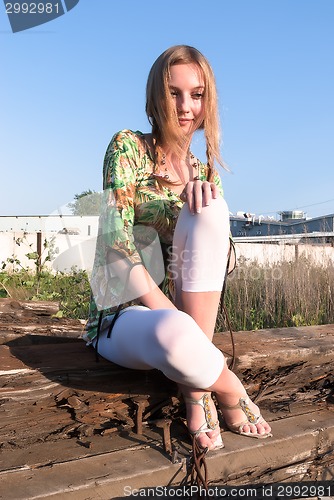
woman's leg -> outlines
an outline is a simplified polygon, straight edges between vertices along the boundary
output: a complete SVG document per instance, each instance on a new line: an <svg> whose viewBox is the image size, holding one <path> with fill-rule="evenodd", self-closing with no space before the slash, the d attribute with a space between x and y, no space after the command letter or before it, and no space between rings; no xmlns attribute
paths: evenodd
<svg viewBox="0 0 334 500"><path fill-rule="evenodd" d="M224 198L212 199L210 206L203 207L201 213L192 215L186 203L182 209L175 229L173 245L172 260L170 267L175 282L176 296L176 304L178 308L191 315L207 336L212 340L222 288L224 283L229 243L229 211Z"/></svg>
<svg viewBox="0 0 334 500"><path fill-rule="evenodd" d="M229 213L225 201L220 198L211 202L210 206L202 208L201 214L192 215L189 211L187 205L183 206L176 228L173 246L174 251L173 258L177 303L179 307L193 318L210 340L212 340L222 288L224 283L227 261L229 241ZM230 408L238 404L241 397L245 398L245 390L241 382L235 374L229 370L225 363L217 382L209 388L217 392L217 397L221 405L225 420L229 426L245 421L245 414L240 407ZM241 426L241 431L245 433L264 435L270 433L270 426L265 422L260 420L255 424L247 423ZM203 414L200 408L192 405L187 405L188 423L192 429L201 423ZM203 391L193 389L181 384L180 388L186 398L200 399L203 395ZM256 414L260 413L258 407L251 402L247 402L249 409ZM214 433L207 433L213 443Z"/></svg>
<svg viewBox="0 0 334 500"><path fill-rule="evenodd" d="M162 371L167 377L180 385L184 384L194 387L208 386L216 380L221 372L224 364L224 356L209 340L191 317L183 312L169 309L153 310L142 308L130 308L124 311L115 322L110 338L107 338L108 328L108 318L104 322L99 336L98 349L99 354L111 361L123 366L134 369L147 369L156 368ZM222 446L219 427L217 424L207 435L201 431L197 439L199 444L210 449ZM198 418L188 423L189 431L194 433L201 428L205 428L206 419L203 407L187 402L187 409L190 405L195 416L198 412ZM218 422L216 410L210 399L212 418L210 422L214 424ZM201 391L198 400L205 394ZM193 393L189 392L189 397L193 397ZM185 397L188 394L185 387Z"/></svg>
<svg viewBox="0 0 334 500"><path fill-rule="evenodd" d="M145 307L126 309L115 322L110 338L107 338L108 328L108 317L103 324L98 345L99 354L105 358L122 366L134 369L150 369L155 368L161 370L167 377L180 385L191 389L198 399L207 391L215 391L219 400L224 404L235 405L241 397L245 395L245 391L239 379L227 368L222 352L214 346L190 316L180 311L166 309L153 311ZM203 408L191 404L191 408L200 410L199 415L195 414L192 418L190 430L195 431L204 424ZM201 435L199 442L203 447L213 448L217 438L216 430L211 433ZM225 418L228 424L238 422L244 419L244 415L241 410L226 410ZM243 431L262 434L271 430L267 423L254 425L244 426ZM258 410L254 405L253 410Z"/></svg>
<svg viewBox="0 0 334 500"><path fill-rule="evenodd" d="M245 391L239 379L227 368L222 352L214 346L190 316L180 311L169 309L152 310L143 308L129 308L120 315L115 324L110 338L107 338L108 328L108 318L104 323L100 335L98 347L100 355L113 362L125 367L140 370L147 370L153 368L161 370L167 377L183 387L190 388L198 400L207 391L216 391L219 402L230 405L235 405L241 397L245 395ZM190 431L195 431L204 424L203 408L193 405L187 410L192 413L191 408L200 410L191 418ZM201 435L198 442L203 447L213 448L217 439L217 429L209 433ZM244 415L241 410L230 409L223 413L228 424L244 420ZM245 425L242 431L262 434L271 431L267 423L254 425ZM258 411L254 404L251 409Z"/></svg>
<svg viewBox="0 0 334 500"><path fill-rule="evenodd" d="M177 306L192 317L210 340L212 340L222 288L224 283L229 241L229 212L225 201L221 198L212 201L208 207L203 207L201 213L192 215L186 204L182 210L176 228L173 242L172 269L176 287ZM188 400L200 400L203 396L203 391L193 389L181 384L180 389L184 395L187 406L187 418L190 431L198 429L203 423L203 411L200 406L191 404ZM202 435L198 436L198 443L203 447L215 448L220 431L219 427L212 432L208 432L206 436ZM217 420L217 412L211 400L211 409L214 419Z"/></svg>
<svg viewBox="0 0 334 500"><path fill-rule="evenodd" d="M104 320L98 342L98 351L101 356L124 367L135 369L159 369L170 379L177 383L192 387L209 387L217 380L221 373L224 365L224 356L208 339L190 316L181 311L170 309L151 310L142 306L125 309L120 315L113 326L110 338L107 339L109 319ZM203 351L205 355L203 360Z"/></svg>
<svg viewBox="0 0 334 500"><path fill-rule="evenodd" d="M225 421L228 427L238 433L258 435L264 437L271 436L271 426L261 417L259 409L252 401L250 401L240 380L225 364L223 370L215 383L207 389L215 393L222 409ZM247 417L248 410L244 411L240 406L241 399L246 400L247 406L252 413L260 417L252 424L252 418Z"/></svg>

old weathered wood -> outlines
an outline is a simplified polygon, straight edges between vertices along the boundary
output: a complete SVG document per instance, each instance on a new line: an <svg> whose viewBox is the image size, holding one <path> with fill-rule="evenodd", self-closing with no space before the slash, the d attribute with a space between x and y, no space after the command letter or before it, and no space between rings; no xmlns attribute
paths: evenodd
<svg viewBox="0 0 334 500"><path fill-rule="evenodd" d="M10 299L0 299L0 344L23 345L27 345L39 343L53 343L65 338L78 338L83 334L85 321L65 318L60 318L55 316L59 309L59 302L33 301L18 301Z"/></svg>
<svg viewBox="0 0 334 500"><path fill-rule="evenodd" d="M84 324L77 320L49 318L47 320L40 322L32 321L28 321L24 324L17 322L6 323L4 324L0 322L0 344L25 345L47 343L54 343L68 339L77 339L81 337L84 330Z"/></svg>
<svg viewBox="0 0 334 500"><path fill-rule="evenodd" d="M46 489L38 481L50 465L57 467L66 475L66 470L76 471L78 485L80 467L75 470L74 462L92 464L100 457L108 457L108 461L122 450L158 450L165 459L160 432L149 422L166 417L171 418L172 447L178 447L180 458L185 457L189 451L189 440L183 422L185 414L176 385L168 380L158 371L138 371L128 370L101 359L96 363L94 350L81 339L83 325L79 322L72 324L53 323L52 315L45 315L43 321L38 313L39 321L26 321L19 315L17 321L3 323L0 315L0 399L0 479L8 489L12 478L27 478L25 471L36 471L36 488ZM269 440L259 443L226 432L225 447L235 452L226 462L208 462L214 478L241 484L250 476L254 481L279 480L293 474L301 481L306 473L313 477L316 471L333 471L334 415L334 325L235 333L237 356L235 370L246 386L251 396L260 402L265 417L273 424L276 448L282 440L286 449L275 452ZM148 401L143 410L142 434L136 434L136 415L138 398ZM216 334L213 342L228 355L230 347L228 334ZM26 336L19 326L28 328ZM253 452L243 451L247 446L252 448ZM52 327L59 327L59 335Z"/></svg>
<svg viewBox="0 0 334 500"><path fill-rule="evenodd" d="M3 446L20 446L24 443L50 438L50 426L53 430L51 439L58 439L70 434L79 436L92 435L112 427L120 430L133 422L134 408L131 398L140 395L149 395L153 404L166 400L177 393L176 387L157 371L136 371L124 369L100 359L97 364L93 349L86 347L83 341L76 342L26 346L0 346L0 370L2 408L6 408L5 419L7 423L1 426L0 437ZM325 326L317 333L306 330L285 332L276 332L238 333L236 337L240 353L237 359L236 370L252 394L262 400L262 404L271 411L271 419L280 418L302 402L304 407L323 402L333 388L333 362L334 356L333 327ZM255 346L251 355L242 352L249 349L250 335ZM224 336L219 336L214 340L217 346L222 347ZM274 341L276 345L275 353L271 354ZM300 351L301 344L305 346L302 355ZM304 344L307 333L308 347ZM29 424L32 418L34 422L33 428Z"/></svg>
<svg viewBox="0 0 334 500"><path fill-rule="evenodd" d="M40 316L49 316L55 314L59 311L59 302L53 301L33 301L29 300L25 301L8 298L0 298L0 317L2 322L1 315L6 314L11 314L18 318L31 315Z"/></svg>

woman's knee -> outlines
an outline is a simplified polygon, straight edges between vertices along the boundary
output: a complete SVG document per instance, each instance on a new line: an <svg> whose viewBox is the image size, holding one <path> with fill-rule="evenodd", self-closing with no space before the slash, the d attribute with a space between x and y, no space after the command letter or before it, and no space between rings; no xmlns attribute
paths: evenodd
<svg viewBox="0 0 334 500"><path fill-rule="evenodd" d="M219 197L215 199L212 199L209 205L202 207L202 211L199 215L199 221L203 222L203 223L216 226L220 228L224 227L224 225L229 225L229 210L226 202L224 198Z"/></svg>
<svg viewBox="0 0 334 500"><path fill-rule="evenodd" d="M197 335L199 331L201 331L194 319L189 315L179 310L166 310L163 311L155 332L155 340L159 346L163 349L167 357L171 355L174 356L186 345L190 342L195 331Z"/></svg>
<svg viewBox="0 0 334 500"><path fill-rule="evenodd" d="M196 323L191 316L181 311L173 310L166 310L156 334L156 348L158 362L157 365L165 374L170 379L180 383L194 387L206 388L216 381L224 365L224 357L220 351L213 345Z"/></svg>

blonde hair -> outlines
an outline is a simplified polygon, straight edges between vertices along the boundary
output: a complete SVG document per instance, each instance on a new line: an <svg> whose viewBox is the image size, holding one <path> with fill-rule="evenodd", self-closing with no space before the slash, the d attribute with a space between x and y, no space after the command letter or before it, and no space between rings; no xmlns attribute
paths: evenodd
<svg viewBox="0 0 334 500"><path fill-rule="evenodd" d="M207 163L209 168L208 181L212 178L215 160L224 167L220 154L220 131L218 114L217 95L214 73L208 61L196 48L186 45L178 45L169 48L159 56L152 66L148 77L146 89L146 113L152 126L152 133L157 145L168 144L180 157L188 140L178 125L177 114L174 102L169 90L170 70L171 66L179 64L196 64L203 79L204 87L203 103L204 107L204 118L197 128L204 129L206 144Z"/></svg>

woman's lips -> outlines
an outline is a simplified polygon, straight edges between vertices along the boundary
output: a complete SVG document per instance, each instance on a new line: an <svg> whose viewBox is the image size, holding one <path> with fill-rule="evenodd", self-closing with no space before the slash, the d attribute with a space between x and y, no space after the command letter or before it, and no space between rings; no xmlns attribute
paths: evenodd
<svg viewBox="0 0 334 500"><path fill-rule="evenodd" d="M180 118L178 119L179 121L180 125L185 124L187 124L191 122L193 120L189 119Z"/></svg>

